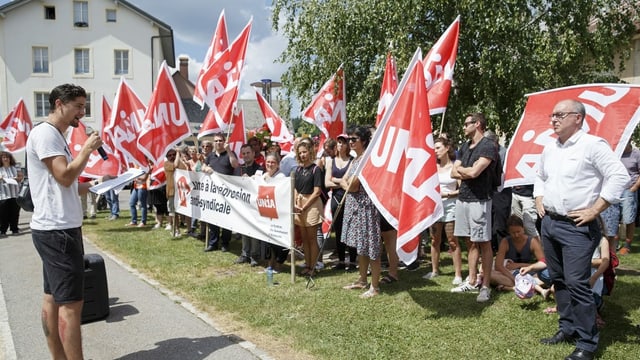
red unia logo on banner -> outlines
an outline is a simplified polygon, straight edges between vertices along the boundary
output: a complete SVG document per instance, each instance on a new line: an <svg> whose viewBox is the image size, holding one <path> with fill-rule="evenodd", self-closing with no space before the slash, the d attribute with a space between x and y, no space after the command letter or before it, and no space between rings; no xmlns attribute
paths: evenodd
<svg viewBox="0 0 640 360"><path fill-rule="evenodd" d="M278 216L275 198L275 186L258 186L258 195L256 201L259 213L261 216L277 220Z"/></svg>
<svg viewBox="0 0 640 360"><path fill-rule="evenodd" d="M189 182L185 176L182 175L177 179L176 184L176 188L179 190L177 191L179 198L179 206L182 207L187 207L188 202L187 201L189 195L191 191L191 187L189 186Z"/></svg>

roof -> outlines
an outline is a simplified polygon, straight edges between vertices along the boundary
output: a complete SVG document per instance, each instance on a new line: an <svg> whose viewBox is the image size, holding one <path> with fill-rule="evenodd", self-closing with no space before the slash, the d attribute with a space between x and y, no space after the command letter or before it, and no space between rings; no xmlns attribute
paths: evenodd
<svg viewBox="0 0 640 360"><path fill-rule="evenodd" d="M167 62L170 67L175 67L175 52L173 40L173 30L169 25L134 5L131 2L123 0L106 0L112 2L117 5L125 7L144 18L149 20L158 27L159 31L160 41L162 45L163 57ZM25 5L34 0L14 0L0 6L0 16L4 17L4 14L11 11L16 8Z"/></svg>

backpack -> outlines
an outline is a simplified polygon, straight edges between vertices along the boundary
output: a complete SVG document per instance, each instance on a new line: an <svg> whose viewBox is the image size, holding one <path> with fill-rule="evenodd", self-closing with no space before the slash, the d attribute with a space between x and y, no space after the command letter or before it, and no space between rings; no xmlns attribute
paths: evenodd
<svg viewBox="0 0 640 360"><path fill-rule="evenodd" d="M603 274L603 278L604 284L603 294L610 296L613 290L615 283L616 277L615 268L619 266L619 260L617 256L614 251L610 251L610 258L609 265Z"/></svg>

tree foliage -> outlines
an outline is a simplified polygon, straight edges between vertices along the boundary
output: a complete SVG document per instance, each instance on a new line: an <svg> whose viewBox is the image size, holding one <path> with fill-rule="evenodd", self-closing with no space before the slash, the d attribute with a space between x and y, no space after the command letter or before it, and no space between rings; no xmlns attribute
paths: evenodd
<svg viewBox="0 0 640 360"><path fill-rule="evenodd" d="M386 53L390 50L396 58L400 77L416 49L421 46L424 56L456 17L461 16L458 56L454 74L455 87L452 91L444 121L444 130L452 134L460 134L463 114L473 111L482 111L488 117L490 126L509 136L513 133L526 103L525 94L558 87L595 82L620 82L615 71L623 69L623 61L629 57L631 40L636 31L638 2L621 0L576 0L572 1L524 0L490 1L485 0L273 0L273 26L290 40L279 61L292 64L282 78L288 96L296 96L304 104L343 63L346 78L348 123L373 124L382 80ZM440 117L436 117L434 127L439 127Z"/></svg>

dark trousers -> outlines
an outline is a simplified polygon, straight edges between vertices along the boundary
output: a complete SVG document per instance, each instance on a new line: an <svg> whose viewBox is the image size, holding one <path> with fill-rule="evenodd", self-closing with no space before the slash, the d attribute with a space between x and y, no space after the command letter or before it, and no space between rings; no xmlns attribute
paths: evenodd
<svg viewBox="0 0 640 360"><path fill-rule="evenodd" d="M506 223L511 212L512 193L511 188L504 188L501 192L496 192L492 198L492 247L495 253L497 250L501 239L509 235Z"/></svg>
<svg viewBox="0 0 640 360"><path fill-rule="evenodd" d="M338 254L338 258L339 262L344 263L345 261L345 251L348 250L349 254L349 261L355 264L357 256L357 250L352 247L348 247L342 240L343 217L344 211L344 206L340 211L337 217L335 214L337 209L340 201L339 199L332 197L331 204L331 208L333 220L332 219L333 229L335 234L336 246L336 250Z"/></svg>
<svg viewBox="0 0 640 360"><path fill-rule="evenodd" d="M574 223L561 219L553 219L547 214L542 220L541 233L544 249L545 258L551 279L554 286L559 318L559 329L566 334L577 337L577 348L593 352L597 350L599 334L596 324L596 307L589 281L591 274L591 261L594 250L598 245L602 235L597 221L593 221L586 225L578 227Z"/></svg>
<svg viewBox="0 0 640 360"><path fill-rule="evenodd" d="M8 198L10 199L0 200L0 233L6 233L9 228L14 232L18 232L18 227L20 207L18 205L15 198Z"/></svg>
<svg viewBox="0 0 640 360"><path fill-rule="evenodd" d="M209 240L208 245L217 248L221 242L222 247L228 248L231 238L231 234L232 234L231 230L225 229L215 225L209 224Z"/></svg>

